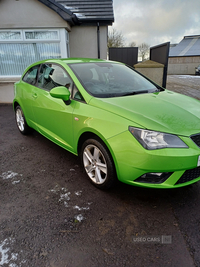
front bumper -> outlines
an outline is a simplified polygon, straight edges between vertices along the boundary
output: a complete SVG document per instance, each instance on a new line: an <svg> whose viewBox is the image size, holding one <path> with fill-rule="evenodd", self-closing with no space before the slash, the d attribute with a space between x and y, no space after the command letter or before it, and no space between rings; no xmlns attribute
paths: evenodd
<svg viewBox="0 0 200 267"><path fill-rule="evenodd" d="M200 159L200 149L189 137L180 137L187 144L189 148L169 148L154 150L145 150L136 139L128 131L108 140L115 163L117 175L119 180L125 183L141 187L162 188L173 188L185 186L191 184L200 180ZM162 181L151 179L148 174L145 181L144 175L150 173L169 173L166 179L160 180ZM138 179L143 176L144 179Z"/></svg>

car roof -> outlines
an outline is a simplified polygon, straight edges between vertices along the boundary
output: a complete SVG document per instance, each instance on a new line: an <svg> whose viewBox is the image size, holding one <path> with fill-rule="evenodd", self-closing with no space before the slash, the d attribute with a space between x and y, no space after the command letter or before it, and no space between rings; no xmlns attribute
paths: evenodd
<svg viewBox="0 0 200 267"><path fill-rule="evenodd" d="M36 62L28 66L25 70L22 76L23 77L26 72L32 67L36 66L37 65L48 63L55 63L63 65L63 63L66 64L84 63L95 63L99 62L109 63L107 64L112 63L125 65L123 63L114 61L107 60L103 59L85 58L53 58L51 59L47 59L39 61Z"/></svg>
<svg viewBox="0 0 200 267"><path fill-rule="evenodd" d="M122 64L122 63L114 61L111 61L103 59L86 58L51 58L53 59L42 60L34 63L33 65L45 63L64 63L68 64L81 63L95 63L100 62L98 63L102 62L107 63L105 62L110 63L118 63Z"/></svg>
<svg viewBox="0 0 200 267"><path fill-rule="evenodd" d="M68 58L66 59L59 59L62 61L68 64L77 63L86 63L101 62L105 62L108 60L101 59L85 58Z"/></svg>

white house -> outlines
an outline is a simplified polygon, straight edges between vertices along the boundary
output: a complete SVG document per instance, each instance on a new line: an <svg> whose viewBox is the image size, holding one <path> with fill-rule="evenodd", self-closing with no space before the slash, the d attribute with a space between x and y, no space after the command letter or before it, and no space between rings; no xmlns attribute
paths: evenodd
<svg viewBox="0 0 200 267"><path fill-rule="evenodd" d="M107 58L107 45L108 25L112 25L114 20L113 9L113 4L112 0L101 0L97 1L93 0L61 0L1 0L0 3L0 102L12 102L14 96L13 87L13 83L18 80L26 67L32 63L41 59L54 58L80 57L99 58Z"/></svg>

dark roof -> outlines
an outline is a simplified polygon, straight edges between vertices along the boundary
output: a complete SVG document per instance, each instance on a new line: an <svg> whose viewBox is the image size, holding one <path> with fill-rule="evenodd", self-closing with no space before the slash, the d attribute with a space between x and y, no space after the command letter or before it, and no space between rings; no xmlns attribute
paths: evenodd
<svg viewBox="0 0 200 267"><path fill-rule="evenodd" d="M195 56L200 56L200 35L196 35L192 36L184 36L183 40L177 45L176 46L171 48L169 53L169 57L178 57Z"/></svg>
<svg viewBox="0 0 200 267"><path fill-rule="evenodd" d="M112 25L112 22L114 22L113 4L113 0L38 0L59 14L64 20L68 21L71 25L86 24L95 24L99 22L100 25Z"/></svg>

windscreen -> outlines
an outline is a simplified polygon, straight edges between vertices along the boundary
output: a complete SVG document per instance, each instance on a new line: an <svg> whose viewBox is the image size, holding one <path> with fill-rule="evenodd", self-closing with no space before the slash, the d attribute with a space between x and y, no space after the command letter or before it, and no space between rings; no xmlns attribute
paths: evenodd
<svg viewBox="0 0 200 267"><path fill-rule="evenodd" d="M124 65L115 63L103 62L98 63L85 63L71 64L70 66L73 71L76 75L79 80L82 84L87 92L96 97L100 97L104 98L111 97L117 97L137 94L140 93L147 93L154 92L158 90L155 85L136 72L132 69Z"/></svg>

